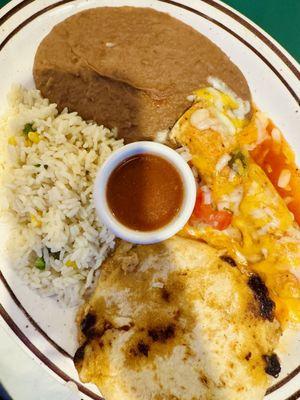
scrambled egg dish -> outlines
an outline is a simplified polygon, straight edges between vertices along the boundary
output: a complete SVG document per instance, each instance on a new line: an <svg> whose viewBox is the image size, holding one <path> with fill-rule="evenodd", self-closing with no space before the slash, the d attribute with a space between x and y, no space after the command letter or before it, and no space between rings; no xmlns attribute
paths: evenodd
<svg viewBox="0 0 300 400"><path fill-rule="evenodd" d="M224 254L245 273L256 272L263 278L276 305L276 316L283 326L288 322L300 322L300 284L296 274L300 264L300 232L298 224L300 220L300 175L295 163L293 154L281 133L264 114L255 109L250 116L250 104L241 100L218 79L210 78L210 87L199 89L193 95L194 105L178 120L171 133L171 138L186 151L199 184L198 195L193 215L181 234L187 237L203 240L213 247L224 250Z"/></svg>

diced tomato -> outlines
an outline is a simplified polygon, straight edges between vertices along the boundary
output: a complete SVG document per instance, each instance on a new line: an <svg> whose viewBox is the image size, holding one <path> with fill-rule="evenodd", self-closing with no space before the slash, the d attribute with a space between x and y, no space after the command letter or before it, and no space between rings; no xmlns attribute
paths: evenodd
<svg viewBox="0 0 300 400"><path fill-rule="evenodd" d="M214 211L214 212L211 218L213 225L214 226L219 230L223 230L229 227L232 221L232 213L228 211L224 210L220 210L222 211Z"/></svg>
<svg viewBox="0 0 300 400"><path fill-rule="evenodd" d="M201 218L201 208L203 205L203 192L200 190L198 190L198 191L194 208L193 212L193 216L197 218Z"/></svg>
<svg viewBox="0 0 300 400"><path fill-rule="evenodd" d="M215 210L210 204L203 204L203 194L201 190L199 190L191 220L193 222L197 222L197 221L205 223L219 230L223 230L227 228L231 224L232 218L232 213L228 211L224 210L219 211Z"/></svg>
<svg viewBox="0 0 300 400"><path fill-rule="evenodd" d="M294 161L292 158L287 156L290 152L289 146L282 136L281 143L274 141L271 135L271 132L274 126L272 123L268 127L269 137L252 151L251 155L255 161L265 172L282 198L284 198L287 202L287 206L294 215L297 222L300 224L300 174ZM282 188L278 186L278 179L283 169L291 171L291 178L287 188Z"/></svg>

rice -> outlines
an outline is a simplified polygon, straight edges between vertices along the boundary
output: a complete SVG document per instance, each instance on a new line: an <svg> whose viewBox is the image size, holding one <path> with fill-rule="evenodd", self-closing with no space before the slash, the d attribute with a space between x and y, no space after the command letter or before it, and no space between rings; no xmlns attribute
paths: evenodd
<svg viewBox="0 0 300 400"><path fill-rule="evenodd" d="M106 47L111 48L116 46L116 44L112 42L106 42Z"/></svg>
<svg viewBox="0 0 300 400"><path fill-rule="evenodd" d="M0 121L0 217L7 224L6 250L11 264L29 286L45 296L54 296L65 304L71 306L77 305L86 289L92 285L97 270L115 243L115 238L97 218L93 202L93 184L98 168L113 151L123 145L123 140L116 140L116 131L84 121L75 113L69 113L66 109L59 114L56 105L41 97L39 91L16 86L10 91L8 109ZM23 131L24 125L33 123L34 139L38 138L38 142L31 142ZM37 257L41 257L46 266L42 271L35 266Z"/></svg>

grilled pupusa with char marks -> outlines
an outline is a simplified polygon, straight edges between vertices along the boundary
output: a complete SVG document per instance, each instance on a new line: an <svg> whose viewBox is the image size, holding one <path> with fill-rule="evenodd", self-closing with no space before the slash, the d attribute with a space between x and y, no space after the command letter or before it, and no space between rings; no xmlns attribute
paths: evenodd
<svg viewBox="0 0 300 400"><path fill-rule="evenodd" d="M268 384L267 371L275 376L280 370L274 351L280 335L279 323L274 319L274 303L268 298L268 291L258 276L243 275L229 257L201 242L178 237L174 237L159 244L144 246L135 246L122 242L103 265L97 287L78 315L80 347L75 355L74 360L82 382L95 382L107 400L159 399L202 400L213 399L258 400L263 398Z"/></svg>

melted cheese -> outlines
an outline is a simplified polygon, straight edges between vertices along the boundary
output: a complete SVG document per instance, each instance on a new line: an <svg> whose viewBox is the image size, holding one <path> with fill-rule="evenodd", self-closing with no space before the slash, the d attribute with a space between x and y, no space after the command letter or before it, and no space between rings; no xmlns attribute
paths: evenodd
<svg viewBox="0 0 300 400"><path fill-rule="evenodd" d="M258 144L264 141L267 135L265 131L270 121L265 115L255 109L250 122L246 117L238 119L234 113L238 105L236 98L212 88L205 88L195 92L198 101L182 116L173 129L171 135L174 140L189 149L192 157L192 164L197 170L204 184L209 188L213 206L218 209L229 209L233 214L231 228L224 231L219 231L202 223L187 225L182 232L184 236L202 239L214 247L224 250L235 259L244 271L255 271L263 277L277 306L277 317L284 325L287 321L300 322L300 282L290 271L300 266L300 230L286 204L274 187L263 170L254 162L249 153ZM199 129L192 123L195 112L208 109L209 113L201 113L211 121L200 121L204 129ZM225 118L229 119L234 128L234 135ZM224 118L219 118L220 112ZM287 154L291 157L290 149Z"/></svg>

